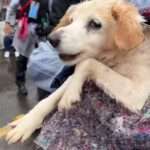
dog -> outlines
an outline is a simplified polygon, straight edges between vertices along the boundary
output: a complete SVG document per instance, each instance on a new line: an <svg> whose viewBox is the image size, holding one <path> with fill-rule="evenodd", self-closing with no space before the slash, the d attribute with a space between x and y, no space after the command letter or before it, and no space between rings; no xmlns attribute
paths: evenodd
<svg viewBox="0 0 150 150"><path fill-rule="evenodd" d="M144 20L136 8L126 1L120 0L106 0L104 1L94 0L92 1L86 1L71 7L63 17L58 25L50 35L49 39L52 45L56 48L61 59L67 64L76 66L74 74L67 79L62 86L47 98L40 102L28 113L22 118L10 124L13 127L6 137L9 143L14 143L19 140L23 142L30 137L33 132L40 127L46 115L58 106L59 109L70 109L74 103L79 102L83 84L86 80L91 79L110 96L116 99L116 101L123 104L127 108L134 112L139 112L142 108L150 94L150 82L149 78L150 70L150 33L148 27L143 27Z"/></svg>

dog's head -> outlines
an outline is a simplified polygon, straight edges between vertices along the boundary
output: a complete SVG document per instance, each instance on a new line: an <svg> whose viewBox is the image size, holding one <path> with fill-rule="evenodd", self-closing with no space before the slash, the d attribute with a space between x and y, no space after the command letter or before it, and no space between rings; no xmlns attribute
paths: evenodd
<svg viewBox="0 0 150 150"><path fill-rule="evenodd" d="M102 51L107 50L114 48L121 50L128 50L134 48L143 41L144 35L142 29L141 23L143 19L139 14L137 9L132 5L121 0L107 0L103 1L97 0L87 1L77 5L73 6L69 9L53 32L51 33L50 37L50 41L54 47L58 50L60 58L65 62L72 65L77 63L84 59L92 57L96 58L97 56L101 55Z"/></svg>

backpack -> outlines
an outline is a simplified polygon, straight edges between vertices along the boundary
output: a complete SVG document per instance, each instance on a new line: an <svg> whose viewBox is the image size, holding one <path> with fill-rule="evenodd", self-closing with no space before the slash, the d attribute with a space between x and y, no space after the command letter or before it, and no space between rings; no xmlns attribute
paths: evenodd
<svg viewBox="0 0 150 150"><path fill-rule="evenodd" d="M40 4L38 12L38 16L36 20L31 18L28 18L29 22L32 22L37 23L37 30L45 34L45 29L46 31L49 26L49 0L38 0L39 4ZM17 19L20 19L26 15L27 17L29 12L30 6L33 0L20 0L20 5L18 6L20 6L17 11L16 16Z"/></svg>
<svg viewBox="0 0 150 150"><path fill-rule="evenodd" d="M49 23L50 25L49 18L49 12L50 14L49 5L49 0L40 0L39 3L40 1L40 6L38 14L38 21L37 19L38 23L37 30L41 30L45 36L45 34L48 34L46 32L48 31L46 31L49 27Z"/></svg>
<svg viewBox="0 0 150 150"><path fill-rule="evenodd" d="M31 5L32 0L20 0L19 2L19 6L16 13L16 18L17 20L21 19L24 15L28 14L28 12L30 7L30 3Z"/></svg>

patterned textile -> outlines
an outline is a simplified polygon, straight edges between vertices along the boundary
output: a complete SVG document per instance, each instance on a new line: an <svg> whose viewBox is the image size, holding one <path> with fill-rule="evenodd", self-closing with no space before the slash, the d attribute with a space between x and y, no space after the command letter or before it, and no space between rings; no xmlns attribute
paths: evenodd
<svg viewBox="0 0 150 150"><path fill-rule="evenodd" d="M35 141L36 145L38 145L39 149L48 150L150 150L150 101L148 100L144 107L142 111L137 114L133 113L126 109L114 100L108 96L101 90L96 87L92 82L85 83L84 91L82 97L82 102L78 106L67 112L61 113L62 112L57 112L52 116L47 117L40 134Z"/></svg>

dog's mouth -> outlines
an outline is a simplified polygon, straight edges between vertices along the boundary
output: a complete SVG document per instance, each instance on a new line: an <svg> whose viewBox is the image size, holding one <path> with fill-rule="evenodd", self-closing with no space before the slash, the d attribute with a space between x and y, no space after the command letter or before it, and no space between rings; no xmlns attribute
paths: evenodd
<svg viewBox="0 0 150 150"><path fill-rule="evenodd" d="M81 55L81 53L73 54L66 54L60 53L59 56L63 61L71 61L75 59L80 55Z"/></svg>

